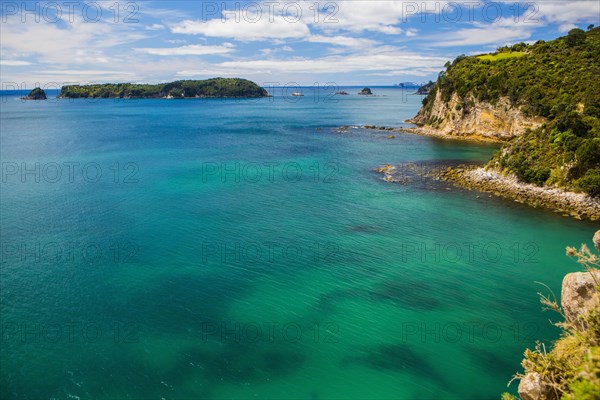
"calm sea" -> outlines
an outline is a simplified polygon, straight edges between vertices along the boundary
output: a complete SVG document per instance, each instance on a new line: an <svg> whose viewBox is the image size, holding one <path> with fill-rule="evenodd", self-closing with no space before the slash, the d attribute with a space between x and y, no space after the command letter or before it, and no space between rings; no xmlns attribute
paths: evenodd
<svg viewBox="0 0 600 400"><path fill-rule="evenodd" d="M336 130L341 126L379 125L400 126L417 112L423 98L398 88L374 88L375 97L356 96L360 88L345 88L352 95L331 97L331 91L303 88L304 97L289 97L276 90L275 97L253 100L76 100L20 101L15 94L3 93L1 101L1 261L0 278L1 352L0 397L19 399L497 399L519 366L523 351L537 340L552 341L560 334L550 323L560 317L542 309L537 292L559 294L563 274L579 269L565 254L565 246L589 242L596 226L430 180L421 172L434 165L487 161L498 147L447 141L425 137L360 129ZM387 183L373 170L387 162L406 169L403 183Z"/></svg>

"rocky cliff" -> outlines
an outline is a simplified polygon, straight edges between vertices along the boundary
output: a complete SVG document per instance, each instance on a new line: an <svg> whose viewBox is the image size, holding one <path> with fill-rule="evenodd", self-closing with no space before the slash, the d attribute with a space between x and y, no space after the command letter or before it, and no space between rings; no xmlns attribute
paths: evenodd
<svg viewBox="0 0 600 400"><path fill-rule="evenodd" d="M440 73L432 91L423 100L423 106L412 122L419 125L413 132L448 137L469 137L501 140L506 143L487 166L506 175L513 175L521 182L579 192L584 192L593 197L600 197L600 97L600 29L590 26L587 32L574 28L567 35L548 42L541 40L531 44L519 43L509 47L499 48L495 53L475 56L459 56Z"/></svg>
<svg viewBox="0 0 600 400"><path fill-rule="evenodd" d="M493 139L508 140L523 133L527 129L535 129L541 126L546 120L542 117L526 117L520 108L512 106L507 97L501 97L493 104L489 102L478 100L471 96L466 100L461 100L457 94L453 93L448 103L443 101L441 92L437 91L430 107L422 108L412 122L418 125L424 130L435 131L439 134L451 136L478 136Z"/></svg>

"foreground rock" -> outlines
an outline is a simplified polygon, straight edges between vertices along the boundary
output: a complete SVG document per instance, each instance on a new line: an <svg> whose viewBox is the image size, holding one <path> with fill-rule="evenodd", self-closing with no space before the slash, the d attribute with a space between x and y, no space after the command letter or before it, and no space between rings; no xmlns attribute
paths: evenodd
<svg viewBox="0 0 600 400"><path fill-rule="evenodd" d="M363 89L357 94L362 95L373 95L373 94L370 88L365 88Z"/></svg>
<svg viewBox="0 0 600 400"><path fill-rule="evenodd" d="M550 386L544 381L539 373L531 373L526 375L522 378L518 387L518 392L522 399L523 400L552 400L557 399L551 386Z"/></svg>
<svg viewBox="0 0 600 400"><path fill-rule="evenodd" d="M596 287L600 285L600 270L594 270L590 272L580 272L567 274L563 279L561 297L561 305L567 321L581 328L586 328L585 322L580 319L582 315L588 314L593 307L598 307L596 292Z"/></svg>
<svg viewBox="0 0 600 400"><path fill-rule="evenodd" d="M529 371L520 377L518 392L522 400L556 400L560 398L576 399L580 397L564 396L564 391L573 389L564 381L570 379L572 383L578 379L577 374L586 373L586 368L582 366L586 359L585 354L592 355L593 351L585 341L586 336L592 338L593 346L597 346L597 329L598 313L600 306L600 298L598 290L600 279L600 270L590 269L589 271L572 273L567 274L562 281L561 300L561 305L569 330L553 345L553 349L548 353L544 350L545 357L543 361L543 367L555 370L556 375L538 373L527 359L527 351L523 366ZM564 374L564 369L557 364L566 362L568 374ZM580 354L579 365L568 365L577 360L576 354ZM590 373L597 376L599 370L596 366ZM550 366L549 360L553 360L556 365ZM600 230L594 235L594 239L600 235ZM575 376L570 375L574 372L568 368L574 368ZM582 398L598 398L585 396ZM566 353L564 349L569 349Z"/></svg>
<svg viewBox="0 0 600 400"><path fill-rule="evenodd" d="M45 91L38 87L32 90L27 96L22 98L24 100L46 100L47 98Z"/></svg>
<svg viewBox="0 0 600 400"><path fill-rule="evenodd" d="M579 219L589 219L593 221L600 219L600 199L594 198L582 193L568 192L560 189L537 186L520 182L514 177L502 175L494 171L481 168L449 168L440 174L440 179L453 182L467 188L492 193L500 197L507 198L536 207L546 208L556 212L560 212Z"/></svg>

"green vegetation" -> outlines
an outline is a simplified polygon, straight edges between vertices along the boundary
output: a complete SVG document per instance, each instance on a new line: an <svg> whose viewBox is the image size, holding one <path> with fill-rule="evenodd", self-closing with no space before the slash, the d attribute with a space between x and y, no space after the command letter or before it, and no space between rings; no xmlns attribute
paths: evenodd
<svg viewBox="0 0 600 400"><path fill-rule="evenodd" d="M521 181L543 185L555 185L572 190L584 191L593 196L600 196L600 28L591 28L586 32L580 29L573 29L565 36L549 42L539 41L532 45L523 43L501 48L493 55L468 57L460 56L451 63L446 63L446 70L440 74L434 90L423 100L423 112L426 116L433 105L437 90L441 92L441 99L447 103L455 92L461 100L459 111L464 115L470 111L474 99L494 104L502 97L507 98L513 107L519 107L527 117L537 116L546 118L547 122L539 129L529 131L507 143L499 153L491 160L490 165L506 172L515 174Z"/></svg>
<svg viewBox="0 0 600 400"><path fill-rule="evenodd" d="M431 90L435 87L435 83L434 82L430 80L428 83L418 88L417 92L416 93L421 95L425 95L429 94Z"/></svg>
<svg viewBox="0 0 600 400"><path fill-rule="evenodd" d="M44 90L38 87L36 87L23 99L32 100L46 100L47 96Z"/></svg>
<svg viewBox="0 0 600 400"><path fill-rule="evenodd" d="M159 84L136 84L128 83L81 85L71 85L62 87L59 97L64 98L161 98L165 97L182 98L192 98L196 97L207 98L245 98L264 97L268 95L267 91L251 81L237 78L215 78L206 80L185 80Z"/></svg>
<svg viewBox="0 0 600 400"><path fill-rule="evenodd" d="M489 54L477 56L480 60L486 61L495 61L509 58L518 57L524 56L527 53L523 52L516 52L518 51L512 52L501 52L493 54Z"/></svg>
<svg viewBox="0 0 600 400"><path fill-rule="evenodd" d="M600 399L600 286L595 286L595 292L590 301L594 302L587 313L583 313L576 321L568 321L565 317L565 322L555 324L562 330L562 335L553 345L551 350L547 351L545 345L538 342L534 350L528 349L524 352L525 357L522 362L524 373L515 375L515 379L522 379L527 374L536 374L540 377L543 389L546 393L545 399L578 400L595 400ZM589 273L597 272L600 265L600 261L597 255L593 253L583 244L579 251L572 247L567 248L567 255L576 257ZM564 314L556 301L542 295L542 304L548 309L556 311L564 317ZM515 396L504 393L501 400L517 400Z"/></svg>

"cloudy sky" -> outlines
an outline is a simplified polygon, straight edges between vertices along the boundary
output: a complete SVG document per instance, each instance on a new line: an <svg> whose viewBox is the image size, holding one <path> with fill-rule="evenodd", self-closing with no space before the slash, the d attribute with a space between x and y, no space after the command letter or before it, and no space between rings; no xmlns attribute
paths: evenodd
<svg viewBox="0 0 600 400"><path fill-rule="evenodd" d="M597 0L518 2L514 1L486 2L340 0L336 1L301 1L269 0L261 2L243 1L78 1L27 2L1 0L0 78L3 90L16 83L30 88L38 83L43 87L60 86L68 82L161 82L182 79L201 79L218 76L248 78L264 86L292 84L385 85L406 81L425 82L435 78L446 62L461 54L475 54L492 51L502 45L523 41L548 40L562 35L574 27L586 28L590 24L599 25L600 4Z"/></svg>

